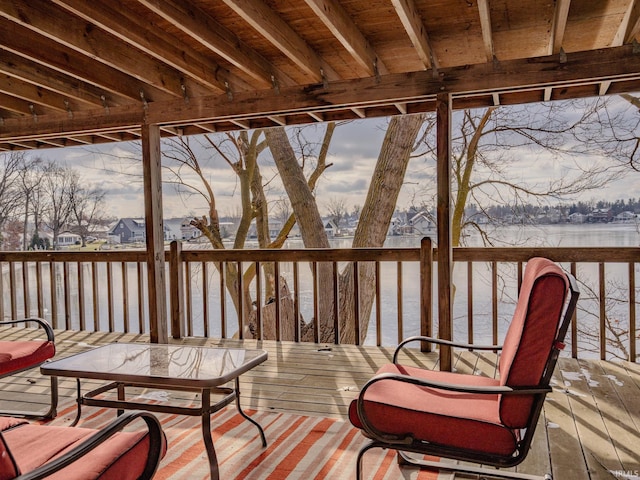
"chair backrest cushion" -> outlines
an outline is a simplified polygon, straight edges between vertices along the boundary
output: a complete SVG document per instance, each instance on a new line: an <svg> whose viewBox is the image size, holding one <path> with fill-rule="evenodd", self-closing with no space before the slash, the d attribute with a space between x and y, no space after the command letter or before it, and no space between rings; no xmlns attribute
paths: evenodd
<svg viewBox="0 0 640 480"><path fill-rule="evenodd" d="M543 374L556 338L568 290L568 281L566 276L558 265L548 259L536 257L528 261L518 300L513 318L504 341L499 367L501 385L512 386L532 386L541 385ZM533 396L514 395L508 396L503 395L500 401L500 418L505 425L514 428L523 428L527 426L533 402Z"/></svg>
<svg viewBox="0 0 640 480"><path fill-rule="evenodd" d="M51 358L55 355L55 347L54 342L46 340L30 340L26 341L0 341L0 375L7 375L40 365L45 361Z"/></svg>
<svg viewBox="0 0 640 480"><path fill-rule="evenodd" d="M0 432L0 480L8 480L13 479L19 475L18 470L14 460L5 442L4 438Z"/></svg>

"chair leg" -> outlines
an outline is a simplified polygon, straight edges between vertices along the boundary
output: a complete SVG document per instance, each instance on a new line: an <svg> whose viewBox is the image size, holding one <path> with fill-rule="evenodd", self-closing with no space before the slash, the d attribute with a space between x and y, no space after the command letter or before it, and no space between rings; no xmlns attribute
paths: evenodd
<svg viewBox="0 0 640 480"><path fill-rule="evenodd" d="M383 447L379 445L376 441L372 441L361 448L359 452L357 457L356 468L356 480L362 480L362 471L363 455L370 449L378 447L383 448Z"/></svg>
<svg viewBox="0 0 640 480"><path fill-rule="evenodd" d="M399 465L410 465L415 467L456 472L477 475L481 478L493 479L491 478L507 479L530 480L552 480L551 474L539 475L528 474L517 472L507 471L490 468L476 467L460 464L456 464L436 461L420 460L409 457L404 451L397 451Z"/></svg>
<svg viewBox="0 0 640 480"><path fill-rule="evenodd" d="M50 376L50 402L48 410L44 412L16 411L0 411L0 415L33 419L53 419L57 414L57 408L59 396L58 395L58 381L56 376Z"/></svg>

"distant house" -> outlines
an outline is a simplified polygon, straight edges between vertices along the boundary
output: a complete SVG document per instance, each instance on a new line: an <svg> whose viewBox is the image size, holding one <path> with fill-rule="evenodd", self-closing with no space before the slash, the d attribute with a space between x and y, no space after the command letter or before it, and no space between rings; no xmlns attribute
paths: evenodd
<svg viewBox="0 0 640 480"><path fill-rule="evenodd" d="M637 215L630 211L625 211L620 213L614 217L614 222L619 223L633 223L636 221Z"/></svg>
<svg viewBox="0 0 640 480"><path fill-rule="evenodd" d="M129 243L144 242L146 238L145 227L145 223L144 219L128 218L121 218L111 229L108 234L110 239L113 243Z"/></svg>
<svg viewBox="0 0 640 480"><path fill-rule="evenodd" d="M588 222L593 223L605 223L611 221L612 214L610 209L595 209L588 214Z"/></svg>
<svg viewBox="0 0 640 480"><path fill-rule="evenodd" d="M183 240L182 231L183 218L173 218L169 219L163 219L164 233L164 240L169 242L175 240Z"/></svg>
<svg viewBox="0 0 640 480"><path fill-rule="evenodd" d="M579 224L585 223L587 220L587 215L577 212L576 212L569 215L569 219L570 223Z"/></svg>
<svg viewBox="0 0 640 480"><path fill-rule="evenodd" d="M338 227L335 222L331 219L324 221L324 229L330 239L338 235L340 231Z"/></svg>
<svg viewBox="0 0 640 480"><path fill-rule="evenodd" d="M70 232L64 232L59 234L57 238L57 245L56 243L57 248L64 248L75 245L80 244L82 239L81 239L80 235L75 234Z"/></svg>
<svg viewBox="0 0 640 480"><path fill-rule="evenodd" d="M436 224L435 224L430 216L425 212L419 212L409 220L409 224L412 228L412 233L415 234L421 235L434 232L436 228Z"/></svg>

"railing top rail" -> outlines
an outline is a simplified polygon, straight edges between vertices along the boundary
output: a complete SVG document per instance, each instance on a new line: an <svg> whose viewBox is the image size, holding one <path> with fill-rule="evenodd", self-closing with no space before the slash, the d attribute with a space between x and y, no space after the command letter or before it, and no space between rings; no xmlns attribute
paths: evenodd
<svg viewBox="0 0 640 480"><path fill-rule="evenodd" d="M486 261L509 262L523 262L533 257L545 257L556 262L596 263L601 262L613 263L618 262L640 262L640 247L494 247L490 248L453 248L453 261ZM433 255L437 260L437 250Z"/></svg>
<svg viewBox="0 0 640 480"><path fill-rule="evenodd" d="M253 262L257 261L266 262L272 261L287 262L300 261L304 262L363 261L418 261L420 257L420 248L362 248L324 249L282 249L224 250L183 250L181 254L183 261L230 261Z"/></svg>
<svg viewBox="0 0 640 480"><path fill-rule="evenodd" d="M304 262L379 261L420 261L420 248L383 248L271 249L181 250L181 260L190 262L205 261L222 262L229 261L252 262L287 262L300 261ZM640 262L640 247L458 247L453 249L453 260L461 262L526 262L530 257L543 256L557 262L567 262L590 263ZM0 252L0 262L145 262L147 254L145 250L87 251L32 251ZM437 248L434 248L434 262L438 256ZM169 250L165 254L168 258Z"/></svg>

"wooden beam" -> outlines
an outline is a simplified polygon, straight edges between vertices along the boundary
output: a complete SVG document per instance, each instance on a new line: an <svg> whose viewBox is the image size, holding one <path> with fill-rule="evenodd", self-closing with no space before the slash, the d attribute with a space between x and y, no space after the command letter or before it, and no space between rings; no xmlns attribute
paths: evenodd
<svg viewBox="0 0 640 480"><path fill-rule="evenodd" d="M283 53L299 68L309 76L313 82L320 82L325 79L334 80L339 78L331 66L324 61L293 29L266 4L261 0L223 0L230 8Z"/></svg>
<svg viewBox="0 0 640 480"><path fill-rule="evenodd" d="M355 61L362 69L365 74L371 76L388 74L388 70L384 64L379 58L367 39L357 27L352 19L339 2L335 0L305 0L306 3L348 52Z"/></svg>
<svg viewBox="0 0 640 480"><path fill-rule="evenodd" d="M451 225L451 133L452 99L450 94L438 94L436 101L436 115L437 183L437 235L438 302L438 337L445 340L452 340L452 285L453 255ZM452 367L452 357L450 347L440 346L440 370L451 371Z"/></svg>
<svg viewBox="0 0 640 480"><path fill-rule="evenodd" d="M245 44L235 35L206 13L194 6L168 0L137 0L143 5L175 26L207 48L230 62L255 81L259 83L255 86L268 88L273 86L274 82L284 86L295 84L292 80L263 57Z"/></svg>
<svg viewBox="0 0 640 480"><path fill-rule="evenodd" d="M438 67L437 62L432 50L426 28L413 0L391 0L396 12L402 23L416 51L426 69Z"/></svg>
<svg viewBox="0 0 640 480"><path fill-rule="evenodd" d="M640 32L640 1L636 0L632 0L632 6L631 13L625 34L623 43L632 43L635 38L637 37Z"/></svg>
<svg viewBox="0 0 640 480"><path fill-rule="evenodd" d="M494 57L494 49L492 33L492 28L489 3L488 0L478 0L478 10L483 41L485 53L488 62L492 62Z"/></svg>
<svg viewBox="0 0 640 480"><path fill-rule="evenodd" d="M175 97L148 86L143 82L79 53L72 49L54 42L49 39L13 22L0 19L0 44L2 48L24 58L26 63L31 61L95 86L104 90L104 95L109 105L118 105L120 99L126 99L127 104L131 100L140 101L140 92L143 91L149 100L161 100Z"/></svg>
<svg viewBox="0 0 640 480"><path fill-rule="evenodd" d="M548 51L550 55L559 54L562 47L567 23L571 0L557 0L554 12L554 16L552 25Z"/></svg>
<svg viewBox="0 0 640 480"><path fill-rule="evenodd" d="M637 0L632 0L629 4L622 19L610 46L614 47L622 45L628 35L628 33L634 26L634 24L638 21ZM600 84L599 93L601 96L607 93L611 85L611 81L605 81ZM631 19L635 14L635 18Z"/></svg>
<svg viewBox="0 0 640 480"><path fill-rule="evenodd" d="M98 107L103 105L102 97L105 92L95 86L46 67L27 61L22 57L4 49L0 49L0 72L4 73L13 77L19 78L38 87L41 87L87 105Z"/></svg>
<svg viewBox="0 0 640 480"><path fill-rule="evenodd" d="M182 87L186 82L191 89L196 88L177 71L139 51L133 51L129 48L124 48L120 41L95 26L60 9L47 0L0 0L0 16L25 27L48 38L55 43L59 43L91 58L123 72L171 95L182 97Z"/></svg>
<svg viewBox="0 0 640 480"><path fill-rule="evenodd" d="M142 129L142 155L144 187L146 244L147 261L150 332L150 342L155 343L168 343L167 311L166 302L165 269L164 237L163 224L160 136L160 128L156 125L143 124Z"/></svg>
<svg viewBox="0 0 640 480"><path fill-rule="evenodd" d="M178 70L182 71L204 87L226 93L228 86L235 91L246 90L250 89L248 84L230 73L208 57L194 50L179 39L160 28L151 28L149 18L143 18L133 12L120 0L111 0L107 3L103 2L87 2L83 0L51 0L56 4L89 22L98 26L123 42L136 48Z"/></svg>
<svg viewBox="0 0 640 480"><path fill-rule="evenodd" d="M51 111L66 112L75 110L79 108L76 101L58 93L45 89L10 76L0 75L0 91L34 105L40 105L46 107Z"/></svg>
<svg viewBox="0 0 640 480"><path fill-rule="evenodd" d="M237 93L230 99L226 94L191 99L187 106L183 100L168 102L150 102L146 111L141 107L117 107L93 111L79 112L71 119L64 115L41 116L36 124L31 118L6 118L0 126L0 139L12 138L16 140L46 136L54 137L66 133L93 131L133 130L147 117L150 123L176 126L195 123L234 121L249 126L251 120L270 115L308 114L322 115L335 110L363 108L401 103L428 102L434 100L438 93L451 93L454 100L481 95L490 96L494 91L503 94L574 85L593 85L606 80L640 80L640 54L635 54L632 44L590 52L569 53L561 64L557 56L548 56L529 59L485 63L460 67L440 69L436 78L428 71L387 75L376 78L355 79L285 88L277 92L271 89L250 93Z"/></svg>

